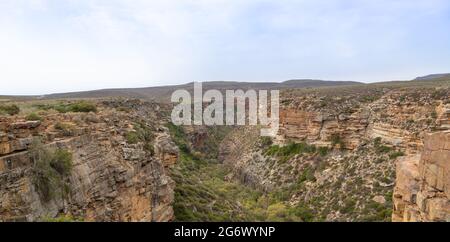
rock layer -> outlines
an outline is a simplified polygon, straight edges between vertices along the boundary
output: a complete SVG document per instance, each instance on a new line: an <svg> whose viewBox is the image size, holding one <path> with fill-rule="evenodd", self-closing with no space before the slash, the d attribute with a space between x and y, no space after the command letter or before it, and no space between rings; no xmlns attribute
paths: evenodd
<svg viewBox="0 0 450 242"><path fill-rule="evenodd" d="M173 211L172 207L174 183L166 170L175 163L178 157L177 148L169 147L172 143L163 129L154 129L156 137L165 137L154 144L155 152L146 149L146 144L140 141L131 143L126 139L128 132L134 132L134 122L144 122L150 131L159 124L153 122L162 118L155 118L155 107L147 103L126 101L118 103L105 103L97 114L55 114L46 116L44 122L17 122L11 119L3 119L0 123L1 130L0 169L0 221L35 221L69 215L87 221L173 221ZM48 201L41 198L33 181L33 163L29 154L29 144L39 136L47 149L65 148L72 153L72 169L68 178L69 196L57 196ZM52 126L57 122L76 123L75 132L63 134ZM133 110L130 114L110 107L115 105L125 108L133 104Z"/></svg>
<svg viewBox="0 0 450 242"><path fill-rule="evenodd" d="M396 186L394 192L394 204L393 221L413 222L420 221L450 221L450 131L444 131L425 136L425 145L421 156L410 156L402 158L397 161L397 175Z"/></svg>

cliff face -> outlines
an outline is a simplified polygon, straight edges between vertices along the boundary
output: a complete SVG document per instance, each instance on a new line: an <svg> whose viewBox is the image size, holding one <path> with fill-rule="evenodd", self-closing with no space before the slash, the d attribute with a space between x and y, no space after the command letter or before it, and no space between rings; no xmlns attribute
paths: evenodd
<svg viewBox="0 0 450 242"><path fill-rule="evenodd" d="M322 146L331 146L333 137L333 135L337 135L342 138L343 146L348 149L354 149L361 143L361 138L365 135L368 124L369 113L365 110L363 110L350 114L338 114L336 115L325 112L317 111L308 111L298 110L290 108L285 108L280 113L280 119L281 127L279 140L284 141L288 140L301 141L305 141Z"/></svg>
<svg viewBox="0 0 450 242"><path fill-rule="evenodd" d="M397 161L397 178L396 186L394 190L394 206L393 221L401 222L434 221L450 221L450 131L444 131L425 136L425 146L421 155L403 157Z"/></svg>
<svg viewBox="0 0 450 242"><path fill-rule="evenodd" d="M264 191L284 191L286 204L303 206L314 211L317 220L336 221L390 221L393 206L392 193L396 179L396 158L403 156L413 157L421 154L427 134L448 129L450 108L448 88L383 88L360 89L356 88L309 91L295 91L282 93L280 116L280 128L278 136L268 142L263 139L258 140L258 131L247 128L233 131L224 141L221 148L221 158L231 170L230 177ZM449 156L441 156L448 162ZM436 169L433 165L430 169Z"/></svg>
<svg viewBox="0 0 450 242"><path fill-rule="evenodd" d="M445 102L436 93L444 92L443 96L448 95L448 90L425 90L419 93L415 90L390 91L386 90L380 93L372 94L365 94L377 100L357 100L357 96L347 95L335 97L325 95L309 94L302 98L291 100L287 99L290 103L282 107L280 114L280 130L277 139L279 143L285 143L289 141L303 141L320 146L331 146L334 138L339 137L339 142L343 149L353 150L363 143L364 139L371 139L379 137L385 142L392 146L400 147L408 152L416 152L423 147L423 138L424 134L434 129L447 129L450 111L450 104Z"/></svg>
<svg viewBox="0 0 450 242"><path fill-rule="evenodd" d="M25 121L19 117L0 119L0 221L35 221L67 215L86 221L169 221L173 219L173 211L172 207L174 182L167 174L167 169L176 162L178 155L177 150L166 134L166 130L159 128L158 120L162 120L156 105L137 101L123 101L98 103L99 109L98 113L46 113L40 121ZM53 187L55 194L44 198L36 183L36 164L31 155L33 144L38 138L42 144L42 149L55 150L65 149L72 154L72 170L61 182L62 186ZM135 135L139 138L132 139Z"/></svg>

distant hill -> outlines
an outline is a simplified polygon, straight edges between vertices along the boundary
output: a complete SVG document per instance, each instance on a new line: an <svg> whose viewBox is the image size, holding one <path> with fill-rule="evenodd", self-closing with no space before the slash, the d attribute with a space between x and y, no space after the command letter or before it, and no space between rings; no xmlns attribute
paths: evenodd
<svg viewBox="0 0 450 242"><path fill-rule="evenodd" d="M112 97L123 97L138 98L161 101L168 101L170 98L173 91L180 89L184 89L190 92L193 92L193 83L188 83L188 84L169 86L136 88L110 89L96 90L90 91L52 94L43 96L43 98L48 99L75 98L89 98ZM217 89L221 91L228 90L234 90L239 89L246 90L250 89L261 90L266 90L296 88L332 87L335 86L358 85L365 85L359 82L339 81L329 81L305 79L300 79L298 80L290 80L282 83L270 82L230 82L226 81L208 82L203 82L203 90Z"/></svg>
<svg viewBox="0 0 450 242"><path fill-rule="evenodd" d="M450 78L450 73L445 73L441 74L435 74L427 75L422 77L418 77L414 80L431 80L445 78Z"/></svg>
<svg viewBox="0 0 450 242"><path fill-rule="evenodd" d="M276 89L280 90L293 89L318 88L351 87L378 87L382 86L387 87L433 86L442 86L447 87L450 83L450 73L448 74L434 74L416 78L410 81L399 81L381 82L366 84L360 82L346 81L332 81L308 79L295 79L282 82L241 82L225 81L203 82L203 90L217 89L221 91L241 89L244 90L252 89L259 90L271 90ZM118 97L131 98L138 98L148 100L152 100L160 102L168 102L174 90L185 89L193 94L193 83L187 83L187 84L168 86L133 88L105 89L88 91L52 94L40 96L0 96L0 102L12 100L47 99L61 99L96 98Z"/></svg>
<svg viewBox="0 0 450 242"><path fill-rule="evenodd" d="M311 87L315 87L334 86L357 85L365 84L364 83L351 81L326 81L322 80L306 79L295 79L293 80L289 80L282 83L281 84L282 87L287 88Z"/></svg>

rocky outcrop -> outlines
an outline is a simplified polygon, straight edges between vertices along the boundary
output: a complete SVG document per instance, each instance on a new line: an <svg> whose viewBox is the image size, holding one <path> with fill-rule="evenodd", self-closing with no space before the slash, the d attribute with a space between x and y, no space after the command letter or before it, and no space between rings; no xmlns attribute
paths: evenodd
<svg viewBox="0 0 450 242"><path fill-rule="evenodd" d="M168 174L168 168L175 163L178 157L177 150L173 147L169 137L163 130L157 128L160 118L156 118L157 113L152 105L137 101L125 102L109 102L102 104L98 113L81 114L77 113L45 115L43 122L31 122L3 119L0 123L1 130L0 177L0 221L35 221L67 215L86 221L172 221L174 216L172 207L174 183ZM54 196L47 200L42 198L33 179L33 163L28 150L29 144L39 138L47 149L67 149L72 155L72 169L66 181L68 194ZM140 140L133 142L127 139L128 132L135 132L134 125L137 121L157 138L153 143L147 144L148 140ZM58 122L75 124L72 128L79 131L68 133L53 127ZM133 109L125 111L117 108L126 106L133 104ZM156 147L156 153L146 147L150 145Z"/></svg>
<svg viewBox="0 0 450 242"><path fill-rule="evenodd" d="M363 110L360 112L349 114L335 114L319 111L313 112L309 111L305 111L287 108L280 111L280 128L278 140L304 141L321 146L331 146L333 142L333 139L339 138L344 148L354 150L360 143L362 138L365 134L369 116L367 112Z"/></svg>
<svg viewBox="0 0 450 242"><path fill-rule="evenodd" d="M163 133L159 133L155 140L154 148L155 156L160 159L163 163L165 167L173 167L176 163L178 159L179 154L179 150L178 148L174 143L171 138L168 130L164 127L165 128L162 128Z"/></svg>
<svg viewBox="0 0 450 242"><path fill-rule="evenodd" d="M308 94L302 97L296 97L286 104L282 105L280 113L280 129L276 139L277 143L284 144L290 141L299 142L303 141L320 146L330 146L337 143L345 149L354 150L360 145L364 145L366 139L380 138L390 146L402 148L408 153L417 153L423 146L423 135L427 132L438 129L446 130L450 117L449 104L444 103L436 93L441 91L431 89L419 93L414 89L409 90L398 90L392 91L384 90L382 95L375 101L357 100L362 98L356 94L344 94L340 96L336 94ZM366 100L376 94L366 94Z"/></svg>
<svg viewBox="0 0 450 242"><path fill-rule="evenodd" d="M394 203L393 221L415 222L416 221L450 221L450 131L445 131L434 133L426 136L424 149L421 156L410 156L402 158L397 161L397 179L393 197Z"/></svg>
<svg viewBox="0 0 450 242"><path fill-rule="evenodd" d="M450 104L443 104L443 103L436 108L437 124L440 125L440 128L445 130L446 129L450 129Z"/></svg>
<svg viewBox="0 0 450 242"><path fill-rule="evenodd" d="M9 122L9 119L5 119L0 120L2 124L0 127L0 155L4 155L9 154L14 152L26 150L31 141L30 137L39 133L38 128L42 123L39 121L29 121Z"/></svg>

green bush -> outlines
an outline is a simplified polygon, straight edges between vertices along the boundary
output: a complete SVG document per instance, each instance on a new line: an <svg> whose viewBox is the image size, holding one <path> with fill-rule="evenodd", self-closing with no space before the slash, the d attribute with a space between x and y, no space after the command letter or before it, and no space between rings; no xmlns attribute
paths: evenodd
<svg viewBox="0 0 450 242"><path fill-rule="evenodd" d="M13 115L15 115L19 113L20 112L20 108L16 105L14 104L10 105L0 105L0 113L5 113L12 116Z"/></svg>
<svg viewBox="0 0 450 242"><path fill-rule="evenodd" d="M262 147L267 147L272 145L273 143L272 139L269 137L261 137L260 139L260 143Z"/></svg>
<svg viewBox="0 0 450 242"><path fill-rule="evenodd" d="M133 124L135 131L130 131L125 134L126 141L130 144L136 144L140 142L144 143L144 149L150 153L152 156L154 153L154 146L153 148L154 140L154 133L151 128L150 128L144 123L143 123L138 122Z"/></svg>
<svg viewBox="0 0 450 242"><path fill-rule="evenodd" d="M38 104L34 106L36 107L43 110L48 110L53 109L61 113L74 112L97 112L97 108L96 108L95 104L89 102L83 101L79 101L74 103L69 103L49 104Z"/></svg>
<svg viewBox="0 0 450 242"><path fill-rule="evenodd" d="M328 151L328 147L319 147L318 150L319 155L321 156L325 156L327 155L329 150Z"/></svg>
<svg viewBox="0 0 450 242"><path fill-rule="evenodd" d="M69 123L65 123L59 122L55 124L54 127L57 130L62 131L63 135L66 136L70 136L74 135L75 129L74 125L73 125Z"/></svg>
<svg viewBox="0 0 450 242"><path fill-rule="evenodd" d="M191 153L190 147L186 139L187 135L184 131L183 128L183 127L175 125L172 123L168 123L168 125L167 126L176 145L179 147L180 151L184 152L185 153Z"/></svg>
<svg viewBox="0 0 450 242"><path fill-rule="evenodd" d="M396 151L394 152L389 155L390 159L395 159L397 158L405 155L404 152L400 151Z"/></svg>
<svg viewBox="0 0 450 242"><path fill-rule="evenodd" d="M63 196L68 195L70 188L69 190L68 184L64 181L70 173L72 168L72 156L69 151L61 149L52 150L46 147L39 141L34 141L30 148L30 157L33 162L32 173L32 181L38 193L43 201L47 202L54 198L59 194Z"/></svg>
<svg viewBox="0 0 450 242"><path fill-rule="evenodd" d="M344 203L344 207L341 208L340 211L342 214L347 214L353 212L355 208L356 202L356 201L350 198L348 200L347 198L345 202Z"/></svg>
<svg viewBox="0 0 450 242"><path fill-rule="evenodd" d="M65 176L69 175L72 169L72 155L68 150L62 149L57 149L52 155L51 159L50 160L50 166L61 175Z"/></svg>
<svg viewBox="0 0 450 242"><path fill-rule="evenodd" d="M298 179L298 183L302 183L306 181L313 181L313 183L316 179L314 175L314 171L312 167L308 166L303 170L303 171L301 175L300 175Z"/></svg>
<svg viewBox="0 0 450 242"><path fill-rule="evenodd" d="M392 149L392 148L387 146L381 145L377 147L376 148L376 153L378 154L389 153Z"/></svg>
<svg viewBox="0 0 450 242"><path fill-rule="evenodd" d="M288 145L281 147L277 145L272 146L267 149L266 151L266 155L273 156L285 157L289 157L297 154L308 153L315 153L317 148L313 145L307 145L309 144L302 142L304 143L289 143Z"/></svg>
<svg viewBox="0 0 450 242"><path fill-rule="evenodd" d="M375 151L377 154L390 153L388 152L392 151L392 148L384 145L382 145L382 139L379 137L378 137L374 139L374 143Z"/></svg>
<svg viewBox="0 0 450 242"><path fill-rule="evenodd" d="M97 112L97 109L95 105L94 104L82 101L83 102L79 102L69 105L68 109L72 112Z"/></svg>
<svg viewBox="0 0 450 242"><path fill-rule="evenodd" d="M31 113L26 116L26 120L31 121L41 121L43 120L42 117L35 113Z"/></svg>
<svg viewBox="0 0 450 242"><path fill-rule="evenodd" d="M305 206L301 204L293 208L291 212L302 220L302 222L310 222L314 221L315 216L312 210Z"/></svg>
<svg viewBox="0 0 450 242"><path fill-rule="evenodd" d="M340 135L338 134L333 134L331 137L332 146L334 147L338 145L341 149L345 148L345 145Z"/></svg>
<svg viewBox="0 0 450 242"><path fill-rule="evenodd" d="M137 144L139 141L140 140L138 135L137 132L133 131L131 131L126 134L126 139L129 144Z"/></svg>

